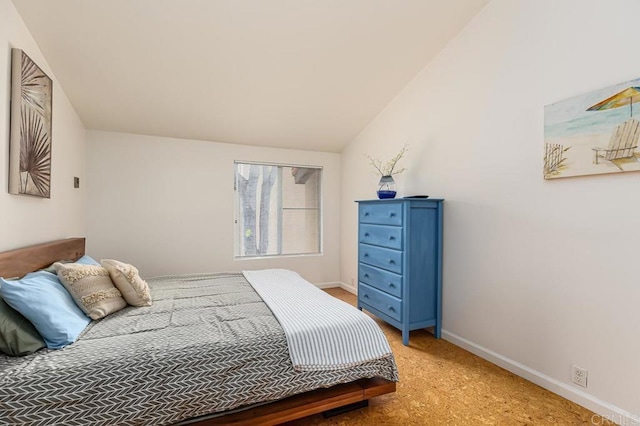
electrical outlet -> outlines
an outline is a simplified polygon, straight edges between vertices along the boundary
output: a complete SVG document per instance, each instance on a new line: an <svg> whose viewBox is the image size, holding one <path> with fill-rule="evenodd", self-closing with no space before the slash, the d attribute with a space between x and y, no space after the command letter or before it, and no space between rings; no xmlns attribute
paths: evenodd
<svg viewBox="0 0 640 426"><path fill-rule="evenodd" d="M573 365L572 368L572 381L573 383L582 387L587 388L587 386L588 370L575 365Z"/></svg>
<svg viewBox="0 0 640 426"><path fill-rule="evenodd" d="M74 188L79 188L80 186L80 181L79 177L74 177Z"/></svg>

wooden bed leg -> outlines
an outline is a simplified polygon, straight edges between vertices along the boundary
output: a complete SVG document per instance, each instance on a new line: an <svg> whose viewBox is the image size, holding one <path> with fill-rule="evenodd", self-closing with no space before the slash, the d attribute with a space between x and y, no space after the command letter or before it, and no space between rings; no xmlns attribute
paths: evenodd
<svg viewBox="0 0 640 426"><path fill-rule="evenodd" d="M350 404L340 407L332 409L322 412L322 414L325 419L328 418L343 414L363 408L369 407L369 400L364 400L354 403Z"/></svg>

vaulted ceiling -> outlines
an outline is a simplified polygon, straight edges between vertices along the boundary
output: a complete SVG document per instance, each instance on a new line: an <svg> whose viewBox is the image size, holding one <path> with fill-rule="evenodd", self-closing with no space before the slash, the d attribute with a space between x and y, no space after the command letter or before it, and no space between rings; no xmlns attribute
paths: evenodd
<svg viewBox="0 0 640 426"><path fill-rule="evenodd" d="M338 152L364 128L384 107L468 22L489 0L66 0L12 0L87 129L106 130L222 142Z"/></svg>

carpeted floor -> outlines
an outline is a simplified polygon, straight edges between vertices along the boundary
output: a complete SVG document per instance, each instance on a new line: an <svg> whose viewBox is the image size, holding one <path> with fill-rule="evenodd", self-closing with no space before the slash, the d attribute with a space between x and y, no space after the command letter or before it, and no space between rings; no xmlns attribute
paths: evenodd
<svg viewBox="0 0 640 426"><path fill-rule="evenodd" d="M402 346L401 334L398 330L378 320L390 343L399 369L400 378L396 393L372 399L368 408L355 411L328 419L318 415L287 424L292 425L544 425L565 425L592 424L592 412L544 389L468 352L442 339L436 340L428 331L420 330L411 332L410 346ZM355 306L356 297L340 288L326 290L331 294ZM596 424L603 424L598 415Z"/></svg>

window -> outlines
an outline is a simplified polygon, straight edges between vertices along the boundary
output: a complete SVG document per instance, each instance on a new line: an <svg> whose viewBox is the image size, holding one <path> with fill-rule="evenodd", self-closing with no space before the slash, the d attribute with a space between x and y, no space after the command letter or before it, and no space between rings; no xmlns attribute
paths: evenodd
<svg viewBox="0 0 640 426"><path fill-rule="evenodd" d="M235 258L289 255L316 254L321 252L321 188L322 168L314 166L299 166L235 162L236 213L236 233Z"/></svg>

